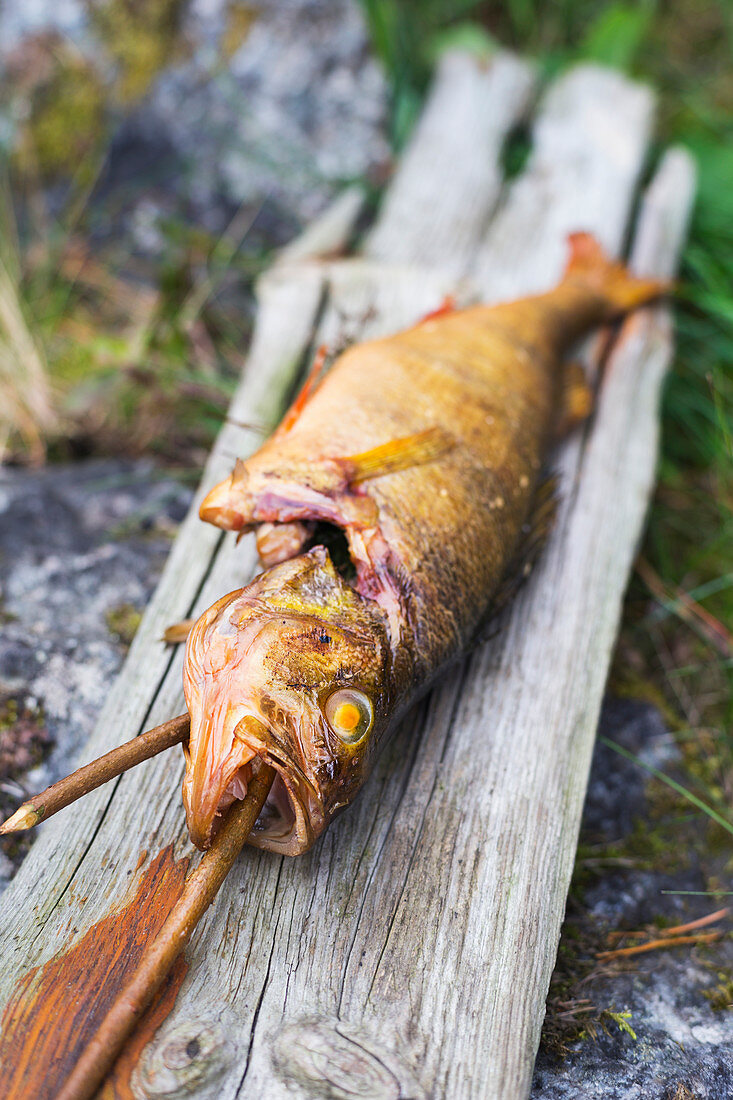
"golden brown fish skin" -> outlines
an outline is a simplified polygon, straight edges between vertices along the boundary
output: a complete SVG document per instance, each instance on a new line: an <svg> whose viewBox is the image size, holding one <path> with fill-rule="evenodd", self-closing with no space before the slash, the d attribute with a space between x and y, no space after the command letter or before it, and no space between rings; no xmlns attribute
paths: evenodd
<svg viewBox="0 0 733 1100"><path fill-rule="evenodd" d="M341 355L287 430L281 430L207 496L200 516L226 529L243 530L262 523L327 521L344 528L358 575L357 589L367 603L376 602L385 614L393 658L386 693L394 714L401 713L432 679L470 643L488 610L491 598L517 550L554 433L563 416L563 352L584 332L660 293L660 284L632 279L621 266L607 262L593 241L583 235L577 238L566 278L550 293L492 307L476 307L431 318L395 336L354 346ZM414 466L360 483L350 458L391 441L421 436L438 425L452 444L436 461L424 462L418 450Z"/></svg>

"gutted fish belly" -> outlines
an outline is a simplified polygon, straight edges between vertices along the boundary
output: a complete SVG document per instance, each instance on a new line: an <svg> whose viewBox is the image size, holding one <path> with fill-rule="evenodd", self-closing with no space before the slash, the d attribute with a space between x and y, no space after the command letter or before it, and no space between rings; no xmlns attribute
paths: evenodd
<svg viewBox="0 0 733 1100"><path fill-rule="evenodd" d="M192 722L183 792L190 835L199 847L208 847L223 807L242 795L260 759L278 771L272 794L250 838L251 843L287 854L303 853L360 789L389 730L436 676L478 637L493 604L511 590L511 571L522 573L549 522L548 493L539 491L548 451L558 432L589 408L584 381L563 364L562 353L587 331L661 294L661 283L632 278L621 265L608 260L591 237L577 233L564 279L551 292L500 306L440 311L395 336L354 346L342 354L316 386L311 379L274 436L205 497L200 516L226 530L254 531L265 570L252 584L220 599L196 622L187 642L183 685Z"/></svg>

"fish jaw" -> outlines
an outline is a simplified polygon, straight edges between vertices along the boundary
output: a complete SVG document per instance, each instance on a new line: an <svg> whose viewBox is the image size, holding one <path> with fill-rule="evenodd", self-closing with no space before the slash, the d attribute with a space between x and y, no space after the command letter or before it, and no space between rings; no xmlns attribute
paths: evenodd
<svg viewBox="0 0 733 1100"><path fill-rule="evenodd" d="M262 760L278 772L270 794L250 837L251 844L290 855L300 854L308 849L326 825L324 808L308 764L299 750L301 743L321 743L323 720L317 707L300 698L296 709L290 708L289 721L285 724L283 706L265 690L277 687L263 670L277 648L279 625L289 618L286 612L266 608L259 599L249 600L244 589L221 598L199 618L189 634L184 665L183 687L191 723L182 793L189 835L193 843L203 851L209 848L225 810L233 801L246 797L247 785ZM272 720L263 713L263 707L280 716Z"/></svg>
<svg viewBox="0 0 733 1100"><path fill-rule="evenodd" d="M188 744L185 748L186 768L182 792L189 833L194 844L201 849L209 848L220 813L237 797L244 797L255 757L260 754L261 746L256 740L242 734L253 717L250 699L239 688L240 680L246 682L261 625L255 620L239 631L227 622L223 630L215 627L220 610L228 608L232 596L225 596L209 608L195 623L187 640L183 687L191 723Z"/></svg>
<svg viewBox="0 0 733 1100"><path fill-rule="evenodd" d="M192 720L191 737L186 755L187 768L183 786L183 797L189 834L193 843L203 851L209 848L223 814L232 802L246 797L248 785L262 762L275 768L277 773L270 795L249 839L251 844L288 854L299 854L309 848L320 831L317 825L323 818L322 807L307 783L299 782L293 766L270 754L274 735L259 718L249 713L240 718L236 707L212 717L199 708L192 707L196 717Z"/></svg>
<svg viewBox="0 0 733 1100"><path fill-rule="evenodd" d="M188 829L192 842L202 850L208 849L214 834L218 816L236 797L244 798L252 770L251 765L258 751L237 736L238 727L246 718L239 708L230 708L223 702L212 712L207 713L205 708L188 705L192 715L189 745L184 751L186 758L186 772L183 784L183 798Z"/></svg>

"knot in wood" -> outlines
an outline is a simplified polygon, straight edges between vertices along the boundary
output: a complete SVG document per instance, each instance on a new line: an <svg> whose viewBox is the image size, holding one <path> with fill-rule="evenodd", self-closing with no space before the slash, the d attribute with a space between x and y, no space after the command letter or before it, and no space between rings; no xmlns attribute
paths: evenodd
<svg viewBox="0 0 733 1100"><path fill-rule="evenodd" d="M391 1051L375 1051L373 1043L339 1021L312 1018L284 1025L273 1040L273 1060L280 1077L288 1084L297 1084L306 1089L308 1096L344 1100L424 1100L424 1093L412 1074Z"/></svg>
<svg viewBox="0 0 733 1100"><path fill-rule="evenodd" d="M199 1020L191 1020L164 1031L146 1047L133 1074L131 1084L135 1096L145 1100L168 1097L181 1097L195 1094L199 1100L218 1095L218 1085L210 1094L206 1087L216 1084L231 1063L233 1054L222 1027L217 1023L203 1023Z"/></svg>

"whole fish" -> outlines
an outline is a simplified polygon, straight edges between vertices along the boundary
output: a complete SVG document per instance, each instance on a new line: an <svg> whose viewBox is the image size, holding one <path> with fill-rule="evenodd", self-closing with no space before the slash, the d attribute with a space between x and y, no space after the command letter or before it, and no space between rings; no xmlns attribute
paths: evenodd
<svg viewBox="0 0 733 1100"><path fill-rule="evenodd" d="M200 517L228 531L255 531L264 571L250 585L222 597L195 622L187 641L183 685L191 720L183 793L190 837L201 849L209 846L222 811L245 792L260 759L275 767L278 776L249 842L290 856L305 852L361 787L387 734L442 670L479 638L488 618L527 571L550 523L552 507L543 472L552 443L589 408L587 385L562 355L581 335L662 293L662 283L633 278L621 264L610 261L590 235L574 234L566 274L553 291L506 304L438 311L405 332L349 347L326 372L313 374L273 437L205 497Z"/></svg>

